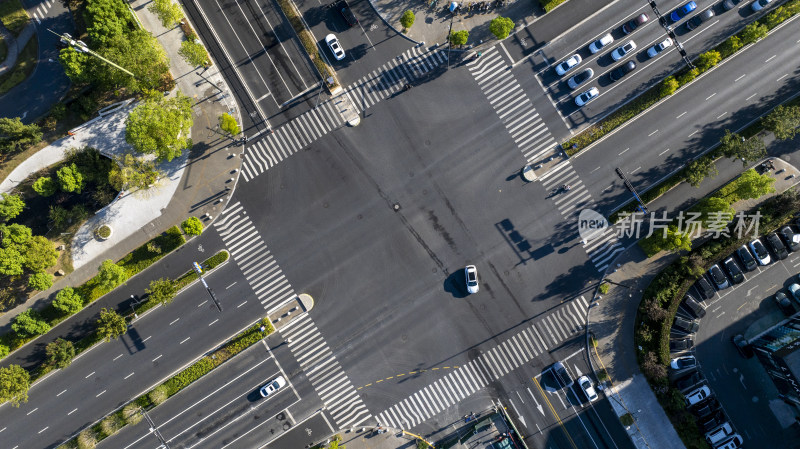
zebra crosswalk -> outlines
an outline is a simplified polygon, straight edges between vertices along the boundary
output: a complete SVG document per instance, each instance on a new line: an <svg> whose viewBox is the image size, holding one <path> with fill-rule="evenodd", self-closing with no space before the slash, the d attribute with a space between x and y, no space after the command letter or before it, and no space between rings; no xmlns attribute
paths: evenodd
<svg viewBox="0 0 800 449"><path fill-rule="evenodd" d="M351 382L308 314L304 314L282 327L279 331L286 339L290 349L308 378L330 414L334 419L339 429L353 427L367 420L372 417Z"/></svg>
<svg viewBox="0 0 800 449"><path fill-rule="evenodd" d="M571 162L568 160L561 163L539 178L546 191L557 190L563 185L567 184L571 186L569 191L552 196L555 205L568 224L573 227L576 233L578 232L578 218L582 209L596 209L596 204L588 190L572 166ZM604 271L617 253L621 252L624 248L617 238L612 226L607 226L600 235L587 242L583 241L583 246L593 264L598 271Z"/></svg>
<svg viewBox="0 0 800 449"><path fill-rule="evenodd" d="M496 381L583 330L586 323L586 311L589 305L583 296L563 305L547 315L525 326L518 332L496 346L483 352L477 357L390 407L376 416L378 424L398 429L411 429L422 423L484 388L490 383Z"/></svg>
<svg viewBox="0 0 800 449"><path fill-rule="evenodd" d="M241 170L243 181L248 182L309 145L326 134L344 125L344 119L336 107L345 95L352 105L357 108L359 113L402 89L405 84L415 81L447 60L447 54L441 49L429 50L415 46L343 90L340 94L275 129L270 133L252 142L247 148Z"/></svg>
<svg viewBox="0 0 800 449"><path fill-rule="evenodd" d="M501 55L495 46L484 52L480 58L467 64L471 73L526 160L529 164L539 160L556 149L556 142L525 92L519 84Z"/></svg>
<svg viewBox="0 0 800 449"><path fill-rule="evenodd" d="M247 215L242 205L238 202L226 209L214 225L222 238L226 246L264 308L269 313L279 308L294 298L296 294L286 278L258 232Z"/></svg>

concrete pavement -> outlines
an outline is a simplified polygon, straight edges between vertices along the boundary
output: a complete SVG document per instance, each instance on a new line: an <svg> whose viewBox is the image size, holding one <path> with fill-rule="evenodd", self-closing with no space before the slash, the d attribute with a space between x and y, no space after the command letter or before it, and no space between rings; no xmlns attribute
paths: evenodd
<svg viewBox="0 0 800 449"><path fill-rule="evenodd" d="M36 29L31 21L22 31L18 37L14 37L12 33L0 23L0 31L8 49L5 60L0 65L0 76L11 70L15 66L19 53L33 35Z"/></svg>

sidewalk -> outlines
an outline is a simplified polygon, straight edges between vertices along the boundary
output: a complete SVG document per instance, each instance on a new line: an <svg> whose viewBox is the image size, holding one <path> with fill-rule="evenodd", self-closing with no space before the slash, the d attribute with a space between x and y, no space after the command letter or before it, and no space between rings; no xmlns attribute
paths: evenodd
<svg viewBox="0 0 800 449"><path fill-rule="evenodd" d="M35 26L31 20L20 33L19 37L14 37L13 34L0 23L0 32L7 46L8 51L5 60L0 65L0 76L11 70L15 65L20 51L23 49L35 32Z"/></svg>

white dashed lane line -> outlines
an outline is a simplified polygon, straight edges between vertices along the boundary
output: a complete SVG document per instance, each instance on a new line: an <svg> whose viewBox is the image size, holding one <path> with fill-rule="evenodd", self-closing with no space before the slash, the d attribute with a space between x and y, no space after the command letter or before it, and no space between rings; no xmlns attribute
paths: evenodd
<svg viewBox="0 0 800 449"><path fill-rule="evenodd" d="M178 322L180 318L176 318L176 319L169 323L170 326L177 322L177 320Z"/></svg>
<svg viewBox="0 0 800 449"><path fill-rule="evenodd" d="M131 372L130 374L124 377L124 380L126 380L135 374L133 373L135 372Z"/></svg>
<svg viewBox="0 0 800 449"><path fill-rule="evenodd" d="M95 372L92 372L86 376L85 375L85 379L89 379L88 378L95 374Z"/></svg>
<svg viewBox="0 0 800 449"><path fill-rule="evenodd" d="M777 79L776 81L779 81L788 76L788 74L784 74L784 75Z"/></svg>
<svg viewBox="0 0 800 449"><path fill-rule="evenodd" d="M664 155L666 153L670 151L670 150L668 147L667 149L663 151L660 154L659 152L659 156Z"/></svg>
<svg viewBox="0 0 800 449"><path fill-rule="evenodd" d="M767 63L773 59L776 58L777 55L774 55L770 57L763 62Z"/></svg>
<svg viewBox="0 0 800 449"><path fill-rule="evenodd" d="M648 133L648 137L649 137L657 133L658 131L658 129L654 131L649 134Z"/></svg>
<svg viewBox="0 0 800 449"><path fill-rule="evenodd" d="M744 74L740 76L733 81L736 82L737 82L746 76L746 74Z"/></svg>
<svg viewBox="0 0 800 449"><path fill-rule="evenodd" d="M684 115L687 114L688 111L684 111L684 112L677 116L676 119L678 119Z"/></svg>
<svg viewBox="0 0 800 449"><path fill-rule="evenodd" d="M716 92L712 94L705 99L705 101L707 101L712 98L712 97L716 95Z"/></svg>
<svg viewBox="0 0 800 449"><path fill-rule="evenodd" d="M758 94L756 93L746 98L746 101L748 101L752 98Z"/></svg>

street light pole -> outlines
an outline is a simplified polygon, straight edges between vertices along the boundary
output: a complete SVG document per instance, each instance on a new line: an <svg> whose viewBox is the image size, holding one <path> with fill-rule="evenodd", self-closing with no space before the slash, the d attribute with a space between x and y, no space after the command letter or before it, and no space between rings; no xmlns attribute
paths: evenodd
<svg viewBox="0 0 800 449"><path fill-rule="evenodd" d="M451 11L451 17L448 35L447 37L448 41L448 47L447 64L447 68L449 71L450 63L450 57L452 46L452 30L453 22L455 14L455 11Z"/></svg>

